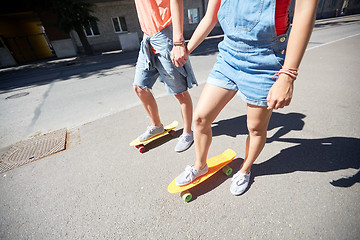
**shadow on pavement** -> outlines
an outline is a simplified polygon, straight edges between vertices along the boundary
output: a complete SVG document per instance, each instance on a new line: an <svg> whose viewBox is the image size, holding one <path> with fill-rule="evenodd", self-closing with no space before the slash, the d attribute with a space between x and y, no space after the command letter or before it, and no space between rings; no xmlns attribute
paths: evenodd
<svg viewBox="0 0 360 240"><path fill-rule="evenodd" d="M291 131L296 130L294 131L299 131L303 129L305 122L301 119L305 118L305 115L298 113L291 113L285 114L274 112L271 117L268 128L268 130L272 130L276 128L280 128L272 137L267 139L267 143L268 143L279 137L284 135ZM246 122L247 117L244 115L233 118L219 121L213 123L212 128L213 132L213 136L225 135L235 137L238 135L247 135L248 133Z"/></svg>
<svg viewBox="0 0 360 240"><path fill-rule="evenodd" d="M26 88L45 85L57 81L63 81L76 78L80 80L96 75L97 78L105 77L107 76L116 74L121 75L121 69L118 71L113 71L114 68L124 65L128 67L135 67L138 55L138 50L133 51L106 53L92 56L74 57L75 58L45 60L3 69L0 69L0 93L13 91L19 88ZM205 40L191 55L199 56L200 55L211 55L218 52L217 44L222 40L223 36L215 36Z"/></svg>
<svg viewBox="0 0 360 240"><path fill-rule="evenodd" d="M360 139L348 137L328 137L330 138L310 139L286 138L278 138L276 141L291 143L297 144L297 145L284 149L281 152L265 162L253 165L253 170L254 176L258 176L290 173L298 171L313 172L326 172L349 169L360 169ZM338 187L349 187L359 181L359 173L358 173L351 177L332 181L331 184Z"/></svg>
<svg viewBox="0 0 360 240"><path fill-rule="evenodd" d="M349 169L360 169L360 139L348 137L334 137L315 139L282 138L291 131L301 131L306 123L303 120L306 116L300 113L292 113L284 114L275 112L272 116L269 125L268 130L279 128L275 134L267 139L267 144L274 141L292 143L297 145L282 150L281 152L265 162L258 164L255 162L252 168L253 177L265 175L284 174L298 171L321 172L326 172ZM219 121L213 123L213 136L226 135L234 137L238 135L244 135L248 134L246 126L246 115ZM331 185L338 187L349 187L360 181L360 171L354 175L337 180L332 180Z"/></svg>
<svg viewBox="0 0 360 240"><path fill-rule="evenodd" d="M355 175L347 177L348 178L343 178L330 182L333 186L338 187L350 187L356 183L360 183L360 171L355 174Z"/></svg>
<svg viewBox="0 0 360 240"><path fill-rule="evenodd" d="M116 74L121 74L121 70L115 73L112 69L122 65L129 65L129 67L134 67L136 63L138 51L130 51L132 52L114 53L84 57L71 58L67 60L45 61L7 69L2 69L0 72L0 91L8 91L15 90L18 88L22 88L38 86L49 84L56 81L62 81L75 78L82 79L97 75L98 78L105 76Z"/></svg>

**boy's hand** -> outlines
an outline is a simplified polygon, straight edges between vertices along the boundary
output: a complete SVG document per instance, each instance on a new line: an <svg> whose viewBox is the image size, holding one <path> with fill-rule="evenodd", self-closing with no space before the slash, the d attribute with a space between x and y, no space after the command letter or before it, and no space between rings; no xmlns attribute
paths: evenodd
<svg viewBox="0 0 360 240"><path fill-rule="evenodd" d="M188 59L188 56L187 51L185 45L183 46L173 46L173 48L171 52L171 59L173 63L176 67L179 67L184 65Z"/></svg>
<svg viewBox="0 0 360 240"><path fill-rule="evenodd" d="M268 106L267 110L282 108L289 105L291 101L293 93L293 85L294 79L285 74L281 74L274 84L273 85L270 90L267 97Z"/></svg>

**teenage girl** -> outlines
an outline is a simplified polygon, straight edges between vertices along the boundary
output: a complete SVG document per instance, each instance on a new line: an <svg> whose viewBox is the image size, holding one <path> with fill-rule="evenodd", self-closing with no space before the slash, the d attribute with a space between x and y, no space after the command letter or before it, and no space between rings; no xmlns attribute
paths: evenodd
<svg viewBox="0 0 360 240"><path fill-rule="evenodd" d="M289 105L293 94L294 82L298 74L298 69L312 31L315 19L317 0L296 0L292 25L290 30L288 11L291 0L209 0L207 12L195 31L187 46L189 54L201 43L219 21L224 33L224 39L219 45L219 55L203 89L194 114L194 131L196 154L196 160L194 166L189 166L177 177L176 184L181 186L191 182L208 171L206 161L212 138L211 124L225 106L236 94L247 103L247 126L249 134L246 141L244 161L241 166L239 171L233 176L230 190L233 195L243 194L249 184L251 166L257 158L265 145L266 140L267 128L273 109L278 109Z"/></svg>

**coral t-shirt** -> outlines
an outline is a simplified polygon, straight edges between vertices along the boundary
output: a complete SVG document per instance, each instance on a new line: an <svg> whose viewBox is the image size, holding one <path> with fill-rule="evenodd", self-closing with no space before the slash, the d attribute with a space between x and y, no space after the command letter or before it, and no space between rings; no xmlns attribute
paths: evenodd
<svg viewBox="0 0 360 240"><path fill-rule="evenodd" d="M135 0L136 7L140 24L142 30L146 35L151 36L158 32L159 32L170 24L172 20L171 16L170 5L170 0Z"/></svg>

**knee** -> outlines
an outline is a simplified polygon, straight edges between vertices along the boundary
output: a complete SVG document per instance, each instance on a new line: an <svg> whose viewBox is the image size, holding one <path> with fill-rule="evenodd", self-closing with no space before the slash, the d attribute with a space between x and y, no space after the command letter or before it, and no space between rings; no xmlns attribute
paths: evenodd
<svg viewBox="0 0 360 240"><path fill-rule="evenodd" d="M247 127L248 129L249 135L256 136L266 136L267 130L267 128L262 126L261 124L255 124L247 123Z"/></svg>
<svg viewBox="0 0 360 240"><path fill-rule="evenodd" d="M134 91L137 95L138 96L140 96L148 92L148 89L146 88L134 85L134 87L133 85Z"/></svg>
<svg viewBox="0 0 360 240"><path fill-rule="evenodd" d="M195 129L199 130L204 129L210 126L211 128L211 122L208 121L206 117L207 116L204 116L196 112L194 114L193 122Z"/></svg>
<svg viewBox="0 0 360 240"><path fill-rule="evenodd" d="M180 103L186 102L190 97L189 93L187 91L179 94L176 94L175 96Z"/></svg>

